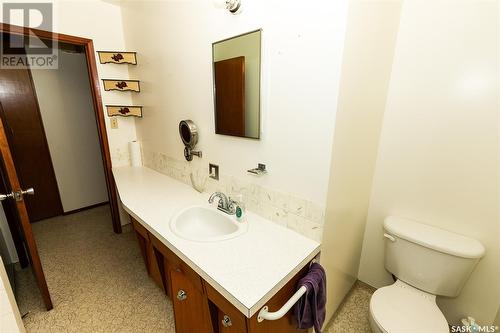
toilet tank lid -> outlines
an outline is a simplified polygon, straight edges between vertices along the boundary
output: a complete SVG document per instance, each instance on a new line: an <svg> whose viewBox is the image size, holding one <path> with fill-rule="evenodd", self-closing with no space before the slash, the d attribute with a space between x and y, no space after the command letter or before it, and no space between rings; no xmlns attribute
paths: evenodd
<svg viewBox="0 0 500 333"><path fill-rule="evenodd" d="M451 232L408 219L394 216L388 216L384 222L384 229L391 234L406 240L435 250L441 252L464 258L481 258L485 252L485 248L480 242L475 239Z"/></svg>

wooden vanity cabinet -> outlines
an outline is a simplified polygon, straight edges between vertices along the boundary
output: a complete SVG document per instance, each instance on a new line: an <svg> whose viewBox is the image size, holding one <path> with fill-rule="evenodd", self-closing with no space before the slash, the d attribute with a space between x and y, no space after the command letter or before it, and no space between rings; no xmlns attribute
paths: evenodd
<svg viewBox="0 0 500 333"><path fill-rule="evenodd" d="M196 287L185 273L178 269L169 269L168 272L170 278L173 295L172 300L174 311L176 333L181 333L204 332L211 333L213 332L206 295Z"/></svg>
<svg viewBox="0 0 500 333"><path fill-rule="evenodd" d="M301 330L296 328L296 323L292 309L280 320L257 322L258 311L252 318L248 318L242 313L174 253L136 221L132 220L149 274L153 280L163 288L172 301L174 310L176 333L304 333L309 330ZM308 265L298 273L266 303L270 311L277 311L295 293L298 280L307 273Z"/></svg>
<svg viewBox="0 0 500 333"><path fill-rule="evenodd" d="M247 318L226 299L215 290L210 284L206 283L205 287L209 300L215 311L217 320L214 330L215 333L247 333Z"/></svg>
<svg viewBox="0 0 500 333"><path fill-rule="evenodd" d="M200 332L213 333L211 318L209 307L208 299L204 289L203 282L200 276L183 261L179 258L159 240L150 234L150 239L155 250L160 253L162 258L158 257L160 270L163 274L164 283L168 292L171 296L174 310L176 333L187 333Z"/></svg>
<svg viewBox="0 0 500 333"><path fill-rule="evenodd" d="M248 333L278 333L276 332L285 333L305 333L309 331L306 329L298 329L295 317L293 313L295 308L293 308L282 318L278 320L270 321L265 320L259 323L257 320L258 313L247 319L247 325ZM266 303L270 312L278 311L290 298L297 290L296 288L299 279L306 275L309 269L309 265L306 265L283 287Z"/></svg>
<svg viewBox="0 0 500 333"><path fill-rule="evenodd" d="M214 304L217 309L217 317L218 321L214 328L214 333L305 333L309 331L298 329L293 313L293 309L288 312L283 318L273 321L264 321L259 323L257 319L258 313L250 318L246 317L223 296L216 291L211 285L205 282L205 287L209 301ZM271 312L279 310L296 291L297 281L307 273L308 267L304 267L300 272L295 275L292 279L269 300L266 304ZM224 325L229 321L230 325Z"/></svg>
<svg viewBox="0 0 500 333"><path fill-rule="evenodd" d="M164 286L161 272L157 263L155 252L150 238L150 234L145 227L144 227L137 221L134 218L130 217L134 231L135 231L138 241L142 256L143 257L148 274L162 290L164 290Z"/></svg>

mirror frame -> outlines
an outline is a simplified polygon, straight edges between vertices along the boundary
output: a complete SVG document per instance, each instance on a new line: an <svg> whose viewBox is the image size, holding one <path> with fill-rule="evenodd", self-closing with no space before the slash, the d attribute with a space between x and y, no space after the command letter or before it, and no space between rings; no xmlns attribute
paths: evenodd
<svg viewBox="0 0 500 333"><path fill-rule="evenodd" d="M216 135L222 135L230 137L242 138L246 139L255 140L260 140L262 135L261 131L262 127L262 83L263 73L262 69L263 47L262 38L263 30L264 29L261 28L253 30L233 36L220 40L216 41L212 43L212 90L214 114L214 131ZM260 32L260 36L259 69L259 98L258 103L259 107L258 124L258 136L254 137L234 135L225 134L221 133L217 133L217 119L216 100L215 79L215 75L214 48L216 44L236 38L254 33Z"/></svg>

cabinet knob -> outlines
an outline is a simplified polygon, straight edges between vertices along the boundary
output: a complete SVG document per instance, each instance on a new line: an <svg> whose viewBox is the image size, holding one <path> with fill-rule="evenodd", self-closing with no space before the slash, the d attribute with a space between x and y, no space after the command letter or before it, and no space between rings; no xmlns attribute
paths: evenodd
<svg viewBox="0 0 500 333"><path fill-rule="evenodd" d="M228 327L232 326L232 322L229 316L228 315L224 315L222 320L222 324L224 327Z"/></svg>
<svg viewBox="0 0 500 333"><path fill-rule="evenodd" d="M187 297L187 293L183 290L182 289L178 291L177 295L177 299L181 301L185 300Z"/></svg>

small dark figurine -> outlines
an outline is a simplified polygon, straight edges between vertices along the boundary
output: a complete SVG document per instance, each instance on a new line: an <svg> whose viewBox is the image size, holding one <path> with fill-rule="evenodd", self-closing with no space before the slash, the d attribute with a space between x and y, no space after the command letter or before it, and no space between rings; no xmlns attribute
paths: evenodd
<svg viewBox="0 0 500 333"><path fill-rule="evenodd" d="M123 114L124 115L130 112L129 108L125 107L124 108L120 108L119 113Z"/></svg>
<svg viewBox="0 0 500 333"><path fill-rule="evenodd" d="M119 61L124 59L122 54L118 53L119 54L114 54L111 58L115 61Z"/></svg>
<svg viewBox="0 0 500 333"><path fill-rule="evenodd" d="M115 86L120 89L122 89L126 87L127 87L127 83L123 81L116 83Z"/></svg>

